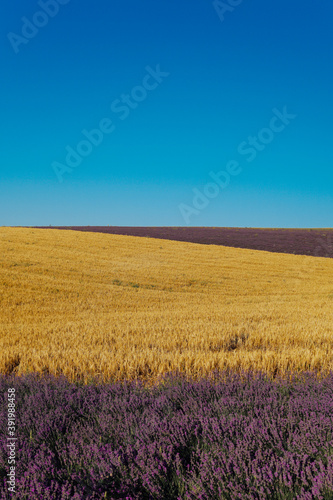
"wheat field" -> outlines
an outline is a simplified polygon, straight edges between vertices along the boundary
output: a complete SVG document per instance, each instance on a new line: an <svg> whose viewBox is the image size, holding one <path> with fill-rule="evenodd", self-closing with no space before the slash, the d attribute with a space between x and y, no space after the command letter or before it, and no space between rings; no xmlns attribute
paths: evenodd
<svg viewBox="0 0 333 500"><path fill-rule="evenodd" d="M21 374L31 372L63 374L71 381L81 380L85 382L96 375L105 380L141 379L152 382L166 372L178 370L197 378L208 374L216 369L231 369L237 371L244 369L263 370L271 375L312 370L323 373L333 369L333 260L329 259L146 238L48 229L4 228L0 229L0 288L1 292L0 333L0 372Z"/></svg>

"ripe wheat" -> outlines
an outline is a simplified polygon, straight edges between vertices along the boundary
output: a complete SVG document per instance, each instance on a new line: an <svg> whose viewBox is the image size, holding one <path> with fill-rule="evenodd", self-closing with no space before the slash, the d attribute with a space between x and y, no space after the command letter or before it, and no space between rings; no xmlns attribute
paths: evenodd
<svg viewBox="0 0 333 500"><path fill-rule="evenodd" d="M86 380L98 374L103 380L143 379L153 381L165 372L177 370L200 378L216 369L261 370L273 375L294 371L314 370L323 373L333 369L333 260L329 259L155 239L70 231L18 228L0 228L0 372L21 374L34 371L65 375L70 380Z"/></svg>

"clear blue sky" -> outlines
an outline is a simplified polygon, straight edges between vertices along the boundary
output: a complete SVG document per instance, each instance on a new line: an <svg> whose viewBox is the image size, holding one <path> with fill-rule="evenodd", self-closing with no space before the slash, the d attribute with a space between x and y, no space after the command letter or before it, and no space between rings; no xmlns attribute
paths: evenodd
<svg viewBox="0 0 333 500"><path fill-rule="evenodd" d="M17 0L3 3L0 19L1 37L1 150L0 225L166 225L276 227L332 227L333 213L332 83L333 39L332 23L333 5L332 0L310 1L230 0L227 8L207 0L182 1L86 0ZM218 177L226 182L217 185L210 174L228 171ZM272 118L284 113L284 118Z"/></svg>

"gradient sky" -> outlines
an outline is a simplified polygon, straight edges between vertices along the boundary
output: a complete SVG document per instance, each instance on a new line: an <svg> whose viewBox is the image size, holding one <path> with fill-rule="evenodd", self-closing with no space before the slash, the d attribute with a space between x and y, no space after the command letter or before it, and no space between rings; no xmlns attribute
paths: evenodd
<svg viewBox="0 0 333 500"><path fill-rule="evenodd" d="M89 0L17 0L4 2L0 18L2 71L0 100L2 115L0 126L1 150L0 225L82 225L292 227L332 227L333 213L332 181L333 177L332 119L333 4L331 0L303 0L271 2L264 0L244 0L224 13L209 0L179 1ZM96 129L104 121L109 127L100 144L82 147L86 154L75 168L69 169L66 147L76 149L84 137L82 131ZM240 173L230 176L229 183L219 190L215 197L198 199L212 181L209 172L225 171L229 161L238 161ZM275 110L282 112L284 107L294 118L281 130L281 121L273 125L281 131L268 132ZM245 151L255 136L267 139L265 145L259 141L255 155ZM159 66L164 77L146 76ZM57 175L53 165L63 165L67 171ZM187 209L188 217L184 218L180 206ZM129 104L119 104L129 94ZM150 90L141 89L144 81ZM29 22L40 25L36 30Z"/></svg>

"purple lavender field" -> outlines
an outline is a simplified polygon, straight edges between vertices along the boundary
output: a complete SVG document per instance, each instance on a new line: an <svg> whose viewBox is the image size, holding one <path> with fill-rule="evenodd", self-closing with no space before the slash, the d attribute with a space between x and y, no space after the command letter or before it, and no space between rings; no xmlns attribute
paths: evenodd
<svg viewBox="0 0 333 500"><path fill-rule="evenodd" d="M319 381L314 374L291 375L289 379L271 381L263 374L215 374L209 379L194 382L178 374L165 377L160 384L150 388L136 382L82 385L69 383L65 378L1 375L0 450L1 499L11 498L20 500L49 499L178 499L333 499L333 373ZM10 496L7 482L7 388L15 388L16 420L16 493Z"/></svg>
<svg viewBox="0 0 333 500"><path fill-rule="evenodd" d="M220 245L232 247L266 251L333 258L333 229L293 229L277 228L273 229L265 228L237 228L215 227L134 227L112 226L69 226L65 227L57 226L53 227L39 226L38 228L71 230L102 233L156 238L204 244Z"/></svg>

